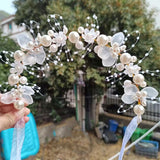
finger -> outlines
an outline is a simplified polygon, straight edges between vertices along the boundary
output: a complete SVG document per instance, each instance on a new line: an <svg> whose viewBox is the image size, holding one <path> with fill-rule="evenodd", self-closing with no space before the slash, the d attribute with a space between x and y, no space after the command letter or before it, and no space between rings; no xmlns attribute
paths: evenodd
<svg viewBox="0 0 160 160"><path fill-rule="evenodd" d="M29 117L25 116L24 119L24 120L26 124L29 120Z"/></svg>
<svg viewBox="0 0 160 160"><path fill-rule="evenodd" d="M5 113L9 112L16 109L14 108L13 104L9 104L11 105L4 105L1 107L0 108L0 112Z"/></svg>
<svg viewBox="0 0 160 160"><path fill-rule="evenodd" d="M25 107L25 108L22 109L18 111L14 112L10 112L6 114L4 114L4 115L0 117L0 131L11 128L15 125L17 121L21 119L23 117L29 114L30 112L30 110L29 109Z"/></svg>
<svg viewBox="0 0 160 160"><path fill-rule="evenodd" d="M25 108L24 116L26 116L30 113L30 109L29 108Z"/></svg>
<svg viewBox="0 0 160 160"><path fill-rule="evenodd" d="M0 112L5 113L9 112L13 110L13 111L17 111L14 107L13 103L11 104L1 104L0 107L1 105L0 110ZM27 107L29 105L25 102L24 106Z"/></svg>

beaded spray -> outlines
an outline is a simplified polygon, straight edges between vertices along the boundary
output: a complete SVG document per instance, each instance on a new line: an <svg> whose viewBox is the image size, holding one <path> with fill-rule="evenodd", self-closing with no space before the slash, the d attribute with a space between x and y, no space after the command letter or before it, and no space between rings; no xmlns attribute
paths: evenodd
<svg viewBox="0 0 160 160"><path fill-rule="evenodd" d="M117 112L125 112L133 107L134 112L136 115L127 127L123 140L119 160L122 160L125 146L140 122L142 121L141 115L145 112L146 100L148 98L155 99L158 95L157 90L152 87L148 87L143 75L145 73L151 74L153 77L154 71L150 72L150 70L142 71L138 64L142 63L145 58L149 56L152 48L145 55L142 59L137 62L137 57L127 53L133 48L134 48L140 37L139 31L133 32L138 35L135 42L128 50L125 43L130 35L126 31L117 33L112 36L107 36L100 33L96 14L92 18L87 16L87 22L85 27L79 26L78 31L73 31L68 34L68 29L64 23L62 16L55 14L48 16L47 22L51 28L46 35L41 35L39 32L40 25L34 21L30 21L30 27L23 23L21 24L29 29L34 38L30 38L25 36L20 36L17 40L21 49L14 52L3 51L0 57L3 62L11 66L8 81L4 84L8 84L13 88L9 91L5 89L0 101L5 104L13 103L15 108L19 110L25 106L24 101L28 104L32 104L33 102L32 96L35 92L40 93L40 88L35 84L31 87L27 81L27 77L23 76L24 70L33 76L35 71L41 71L43 76L45 76L45 70L49 68L49 61L56 65L63 66L60 58L61 54L65 53L68 62L73 61L71 54L71 50L67 47L66 42L68 40L75 45L76 51L72 54L78 54L83 51L85 53L80 57L83 58L91 52L95 52L102 61L102 65L105 67L109 67L108 73L111 73L113 69L117 69L118 73L114 73L110 76L106 78L106 82L111 82L112 86L115 82L118 76L121 81L125 76L129 76L133 80L125 80L123 85L124 93L121 98L123 103L120 107ZM14 128L11 156L10 160L21 160L21 151L25 134L25 123L23 118L17 122ZM7 56L14 57L14 63L9 63L10 58ZM35 27L38 31L38 36L35 36L34 31ZM122 109L126 105L130 105L129 109ZM159 73L159 69L154 72ZM41 76L37 75L37 79ZM1 88L5 88L1 84ZM36 64L41 67L35 66Z"/></svg>

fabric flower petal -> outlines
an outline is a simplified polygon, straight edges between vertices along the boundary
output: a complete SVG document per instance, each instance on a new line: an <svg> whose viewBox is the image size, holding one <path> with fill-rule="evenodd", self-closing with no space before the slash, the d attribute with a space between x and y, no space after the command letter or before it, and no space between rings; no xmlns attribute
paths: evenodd
<svg viewBox="0 0 160 160"><path fill-rule="evenodd" d="M134 96L132 95L123 94L121 98L122 101L126 104L131 104L135 102Z"/></svg>
<svg viewBox="0 0 160 160"><path fill-rule="evenodd" d="M133 95L136 94L137 90L138 92L138 89L135 85L131 84L132 85L129 85L125 87L124 86L124 90L125 94L129 95Z"/></svg>
<svg viewBox="0 0 160 160"><path fill-rule="evenodd" d="M111 54L111 49L109 47L103 46L104 47L100 47L98 50L98 56L102 59L107 59Z"/></svg>
<svg viewBox="0 0 160 160"><path fill-rule="evenodd" d="M110 56L106 59L102 59L102 62L103 66L108 67L110 67L115 64L115 63L117 59L116 59L111 56Z"/></svg>
<svg viewBox="0 0 160 160"><path fill-rule="evenodd" d="M36 63L40 64L44 64L42 63L44 62L46 57L46 53L44 51L43 47L38 48L40 49L39 52L34 52L35 57L36 59Z"/></svg>
<svg viewBox="0 0 160 160"><path fill-rule="evenodd" d="M28 53L24 56L23 63L25 65L32 65L36 64L36 60L35 56L29 53Z"/></svg>
<svg viewBox="0 0 160 160"><path fill-rule="evenodd" d="M8 92L3 94L2 93L0 101L5 104L9 104L13 103L15 99L14 98L11 93L12 92Z"/></svg>
<svg viewBox="0 0 160 160"><path fill-rule="evenodd" d="M111 45L113 45L115 42L119 44L119 46L123 44L125 36L124 36L123 32L119 32L115 34L114 34L111 41Z"/></svg>
<svg viewBox="0 0 160 160"><path fill-rule="evenodd" d="M27 45L31 40L32 42L32 39L25 35L20 35L19 37L18 35L17 41L20 47L26 49L27 49Z"/></svg>
<svg viewBox="0 0 160 160"><path fill-rule="evenodd" d="M32 95L36 92L31 88L33 87L27 86L21 86L21 90L22 89L24 94L31 95Z"/></svg>
<svg viewBox="0 0 160 160"><path fill-rule="evenodd" d="M32 104L33 103L33 99L32 96L25 94L22 95L22 96L27 104Z"/></svg>
<svg viewBox="0 0 160 160"><path fill-rule="evenodd" d="M147 96L145 97L150 98L156 98L157 97L159 93L158 92L155 88L151 87L147 87L143 89L142 90L142 91L146 91L147 92Z"/></svg>

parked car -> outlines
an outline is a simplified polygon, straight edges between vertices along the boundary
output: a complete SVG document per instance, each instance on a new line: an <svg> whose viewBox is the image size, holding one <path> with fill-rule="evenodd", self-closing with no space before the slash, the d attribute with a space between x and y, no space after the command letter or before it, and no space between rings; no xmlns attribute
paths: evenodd
<svg viewBox="0 0 160 160"><path fill-rule="evenodd" d="M104 111L115 114L118 114L117 111L119 108L122 103L123 105L123 102L121 100L121 95L118 95L115 87L113 88L109 88L104 96L104 104L103 102L102 106L104 110ZM144 115L142 117L143 119L153 121L160 121L160 98L159 98L156 100L147 99L147 106L146 106ZM135 116L134 111L133 113L133 109L132 109L128 110L128 111L124 113L119 113L122 115L131 116L131 117ZM130 105L126 106L129 107L129 106Z"/></svg>

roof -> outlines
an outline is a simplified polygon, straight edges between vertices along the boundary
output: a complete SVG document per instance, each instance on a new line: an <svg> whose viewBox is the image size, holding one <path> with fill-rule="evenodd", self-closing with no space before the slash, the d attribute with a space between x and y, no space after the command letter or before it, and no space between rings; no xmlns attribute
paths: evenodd
<svg viewBox="0 0 160 160"><path fill-rule="evenodd" d="M15 20L15 15L10 15L10 16L0 21L1 26L2 25L7 23L13 20L14 18Z"/></svg>

